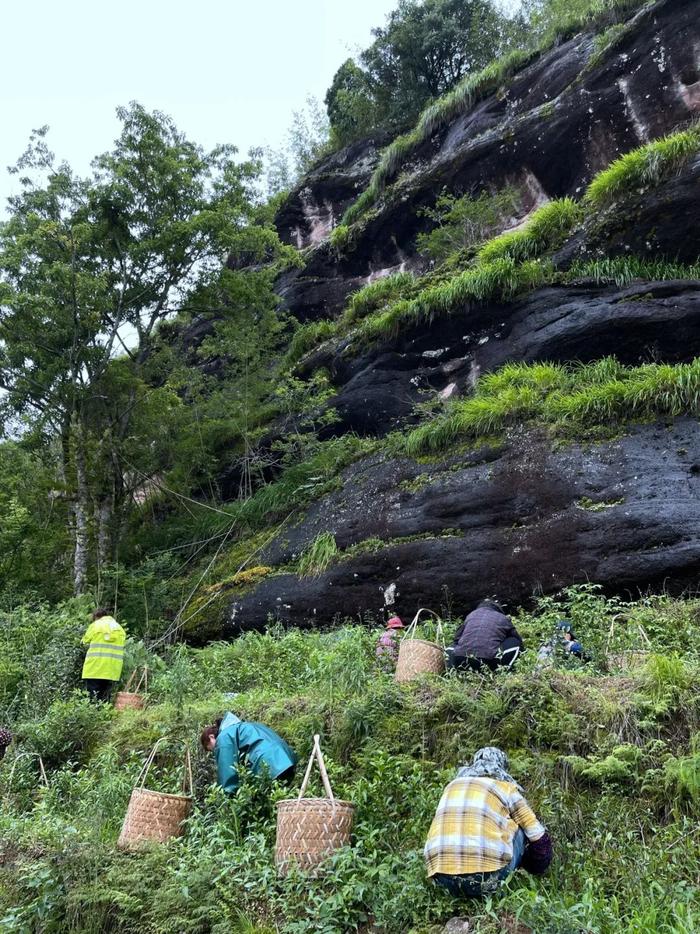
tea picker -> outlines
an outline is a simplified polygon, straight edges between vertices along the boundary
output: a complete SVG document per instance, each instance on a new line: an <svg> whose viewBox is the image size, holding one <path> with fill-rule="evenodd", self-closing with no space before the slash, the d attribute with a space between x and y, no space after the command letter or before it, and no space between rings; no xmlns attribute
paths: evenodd
<svg viewBox="0 0 700 934"><path fill-rule="evenodd" d="M297 758L293 750L275 731L260 723L244 721L229 711L211 726L205 728L201 735L201 743L205 751L213 752L217 765L217 781L227 794L234 794L238 791L239 781L238 768L241 761L245 760L253 774L259 775L266 771L272 779L289 782L293 779Z"/></svg>
<svg viewBox="0 0 700 934"><path fill-rule="evenodd" d="M481 600L475 610L470 613L455 634L452 647L448 650L447 665L449 669L469 669L480 673L485 667L494 672L499 667L512 668L523 648L523 640L501 605L492 598Z"/></svg>
<svg viewBox="0 0 700 934"><path fill-rule="evenodd" d="M88 646L82 672L82 676L87 691L93 701L108 702L115 684L119 681L122 671L126 638L126 632L110 614L110 610L98 609L92 615L92 622L86 631L81 641Z"/></svg>

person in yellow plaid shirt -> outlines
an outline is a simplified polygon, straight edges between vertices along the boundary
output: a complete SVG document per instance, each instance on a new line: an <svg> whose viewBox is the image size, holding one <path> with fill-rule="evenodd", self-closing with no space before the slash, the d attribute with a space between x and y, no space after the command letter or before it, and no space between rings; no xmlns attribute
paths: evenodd
<svg viewBox="0 0 700 934"><path fill-rule="evenodd" d="M544 826L540 823L524 797L521 788L508 772L508 757L497 747L485 747L477 752L471 765L459 769L456 777L444 791L430 829L424 851L428 876L455 896L477 897L494 891L503 880L520 866L535 874L544 873L552 857L551 839Z"/></svg>

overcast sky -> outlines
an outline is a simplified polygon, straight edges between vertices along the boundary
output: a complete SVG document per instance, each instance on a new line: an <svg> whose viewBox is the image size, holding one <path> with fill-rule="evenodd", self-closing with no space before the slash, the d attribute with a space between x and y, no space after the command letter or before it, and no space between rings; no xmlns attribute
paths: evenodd
<svg viewBox="0 0 700 934"><path fill-rule="evenodd" d="M303 107L308 94L322 98L338 66L355 50L370 43L372 26L381 25L397 0L157 0L119 0L110 4L87 0L0 0L3 40L0 59L3 75L0 93L0 211L15 183L5 170L24 151L31 129L49 124L49 147L83 174L93 156L109 148L119 131L114 108L135 99L150 109L166 111L189 137L210 149L217 143L234 143L244 154L252 145L282 145L294 111Z"/></svg>

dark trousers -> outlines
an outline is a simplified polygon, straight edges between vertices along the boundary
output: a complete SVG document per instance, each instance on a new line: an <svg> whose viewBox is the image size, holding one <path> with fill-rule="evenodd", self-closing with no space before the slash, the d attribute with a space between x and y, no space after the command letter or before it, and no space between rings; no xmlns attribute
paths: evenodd
<svg viewBox="0 0 700 934"><path fill-rule="evenodd" d="M481 673L484 667L494 671L499 667L512 667L521 651L521 643L516 637L508 637L500 644L499 653L495 658L487 659L470 656L459 655L455 652L448 654L447 665L448 669L463 670L470 670Z"/></svg>
<svg viewBox="0 0 700 934"><path fill-rule="evenodd" d="M114 685L114 681L103 679L89 679L84 679L85 688L90 696L91 701L98 702L109 703Z"/></svg>
<svg viewBox="0 0 700 934"><path fill-rule="evenodd" d="M494 893L502 882L521 865L527 844L527 840L523 830L519 827L512 842L513 848L513 853L510 863L499 871L484 873L478 873L459 875L450 875L439 873L433 876L433 881L445 889L455 898L469 898L480 897Z"/></svg>

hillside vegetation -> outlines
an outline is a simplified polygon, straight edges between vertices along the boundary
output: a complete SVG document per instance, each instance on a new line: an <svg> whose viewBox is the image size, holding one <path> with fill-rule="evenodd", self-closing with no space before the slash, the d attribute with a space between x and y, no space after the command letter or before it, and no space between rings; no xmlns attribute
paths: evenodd
<svg viewBox="0 0 700 934"><path fill-rule="evenodd" d="M631 605L603 598L594 587L582 587L517 615L528 649L516 672L484 679L475 675L432 677L401 687L375 665L374 647L379 630L350 621L331 633L272 630L198 650L173 646L160 660L132 641L129 665L147 660L154 667L149 705L143 713L93 706L76 690L82 609L75 601L58 610L3 614L1 696L21 742L0 767L0 930L15 932L222 934L226 931L334 934L352 931L431 933L455 913L471 916L476 932L533 931L542 934L648 934L692 934L700 923L695 891L699 871L697 839L700 780L697 631L700 603L655 596ZM500 897L458 906L426 881L420 851L443 786L479 746L496 743L509 752L513 770L554 837L557 857L548 875L538 880L519 872ZM279 880L274 869L275 801L289 793L247 777L237 798L228 801L212 782L212 765L196 747L199 729L227 708L270 724L296 748L303 763L315 732L320 732L335 793L357 805L352 845L330 858L317 881L295 872ZM152 744L165 738L148 786L165 792L179 789L185 745L195 754L195 809L183 839L130 856L115 850L115 843L132 786ZM564 612L594 659L586 665L561 657L547 669L536 669L536 649ZM651 641L651 651L629 669L626 652L645 646L639 625ZM50 785L42 788L36 760L25 753L41 753Z"/></svg>

